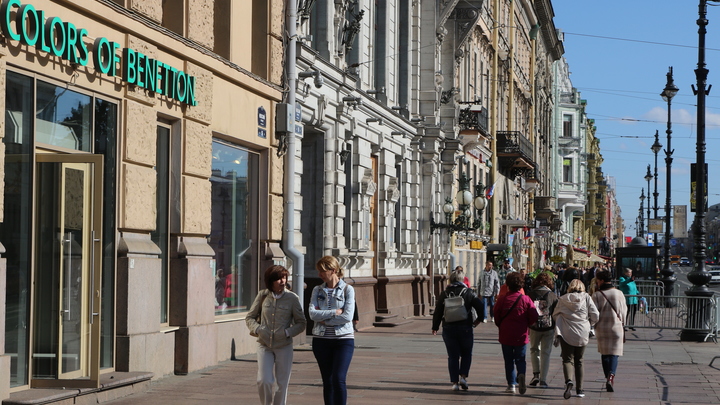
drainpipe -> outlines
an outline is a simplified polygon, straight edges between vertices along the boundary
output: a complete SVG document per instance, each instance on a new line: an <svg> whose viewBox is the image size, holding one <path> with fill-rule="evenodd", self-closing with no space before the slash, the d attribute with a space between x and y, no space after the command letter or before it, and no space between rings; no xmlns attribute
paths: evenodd
<svg viewBox="0 0 720 405"><path fill-rule="evenodd" d="M284 134L287 140L287 147L284 164L285 172L283 189L285 209L284 216L283 249L292 262L293 276L292 289L298 295L300 302L304 303L304 256L295 246L295 185L296 139L293 128ZM296 98L295 91L296 87L297 21L297 2L292 0L287 2L286 28L288 33L287 60L287 80L288 86L287 103L294 117Z"/></svg>

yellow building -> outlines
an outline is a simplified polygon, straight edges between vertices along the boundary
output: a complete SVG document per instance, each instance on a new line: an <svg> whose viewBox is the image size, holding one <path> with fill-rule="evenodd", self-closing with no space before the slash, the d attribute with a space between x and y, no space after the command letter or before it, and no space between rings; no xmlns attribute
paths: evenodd
<svg viewBox="0 0 720 405"><path fill-rule="evenodd" d="M234 352L250 352L255 343L246 332L243 316L259 289L259 271L271 263L282 231L282 164L277 155L274 126L275 105L282 99L282 1L171 0L8 0L0 7L2 38L0 48L0 100L5 117L1 125L0 169L2 174L0 302L0 400L33 387L98 387L99 381L110 372L122 381L125 372L140 372L140 379L198 370L230 358Z"/></svg>

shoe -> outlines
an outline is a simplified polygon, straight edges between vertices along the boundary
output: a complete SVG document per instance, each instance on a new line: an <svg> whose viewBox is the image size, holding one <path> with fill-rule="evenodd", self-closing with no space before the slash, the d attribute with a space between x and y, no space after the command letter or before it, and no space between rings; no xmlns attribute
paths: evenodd
<svg viewBox="0 0 720 405"><path fill-rule="evenodd" d="M571 391L573 387L573 382L571 381L567 381L566 383L565 390L563 396L566 400L570 398L571 396Z"/></svg>
<svg viewBox="0 0 720 405"><path fill-rule="evenodd" d="M607 380L606 384L606 388L607 392L614 392L614 386L613 388L614 380L614 374L610 374Z"/></svg>
<svg viewBox="0 0 720 405"><path fill-rule="evenodd" d="M519 392L521 395L525 394L527 387L526 388L525 378L525 374L518 374L517 378L519 386Z"/></svg>
<svg viewBox="0 0 720 405"><path fill-rule="evenodd" d="M548 384L544 381L540 381L539 386L541 388L548 388Z"/></svg>
<svg viewBox="0 0 720 405"><path fill-rule="evenodd" d="M595 337L595 333L594 329L591 329L589 333L589 337Z"/></svg>
<svg viewBox="0 0 720 405"><path fill-rule="evenodd" d="M457 383L453 383L452 388L453 391L459 391L459 389L460 389L458 384Z"/></svg>
<svg viewBox="0 0 720 405"><path fill-rule="evenodd" d="M577 392L576 396L580 398L584 398L585 396L584 390L577 390Z"/></svg>
<svg viewBox="0 0 720 405"><path fill-rule="evenodd" d="M482 323L483 321L483 323L487 323L487 319L483 319Z"/></svg>
<svg viewBox="0 0 720 405"><path fill-rule="evenodd" d="M505 391L507 393L515 394L516 390L514 385L508 385L508 386Z"/></svg>
<svg viewBox="0 0 720 405"><path fill-rule="evenodd" d="M539 378L536 376L535 375L529 384L527 385L531 387L536 387L540 382Z"/></svg>
<svg viewBox="0 0 720 405"><path fill-rule="evenodd" d="M469 387L468 386L466 379L461 376L459 378L459 383L460 387L464 390L468 390Z"/></svg>
<svg viewBox="0 0 720 405"><path fill-rule="evenodd" d="M630 327L630 330L635 331L636 331L636 328L634 327Z"/></svg>

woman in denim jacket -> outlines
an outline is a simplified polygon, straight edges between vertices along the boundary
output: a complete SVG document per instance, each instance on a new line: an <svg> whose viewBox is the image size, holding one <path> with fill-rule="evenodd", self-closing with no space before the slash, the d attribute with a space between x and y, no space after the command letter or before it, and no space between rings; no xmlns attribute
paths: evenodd
<svg viewBox="0 0 720 405"><path fill-rule="evenodd" d="M323 283L313 288L309 310L310 319L315 322L313 329L313 351L320 370L323 382L323 395L325 405L345 405L347 400L346 377L354 351L354 331L352 322L355 304L355 290L343 280L343 270L335 257L325 256L317 262L316 267Z"/></svg>
<svg viewBox="0 0 720 405"><path fill-rule="evenodd" d="M269 268L265 272L264 279L267 289L260 291L254 301L246 317L246 323L251 334L258 337L257 359L258 365L257 382L261 405L285 405L293 360L293 337L305 331L307 324L298 295L286 289L288 272L285 267L276 265ZM277 389L274 387L277 379Z"/></svg>

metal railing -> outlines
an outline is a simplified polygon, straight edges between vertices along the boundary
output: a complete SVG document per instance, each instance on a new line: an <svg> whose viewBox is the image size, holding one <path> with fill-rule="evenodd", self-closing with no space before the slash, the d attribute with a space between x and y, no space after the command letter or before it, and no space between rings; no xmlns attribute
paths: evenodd
<svg viewBox="0 0 720 405"><path fill-rule="evenodd" d="M648 328L686 330L695 330L708 333L704 340L711 338L716 341L718 333L718 325L720 325L720 312L717 308L720 304L720 297L690 297L683 295L666 296L662 294L646 294L642 293L637 295L630 295L625 297L637 297L639 301L638 309L634 316L630 316L626 321L626 327L639 328ZM658 287L647 286L650 291Z"/></svg>

